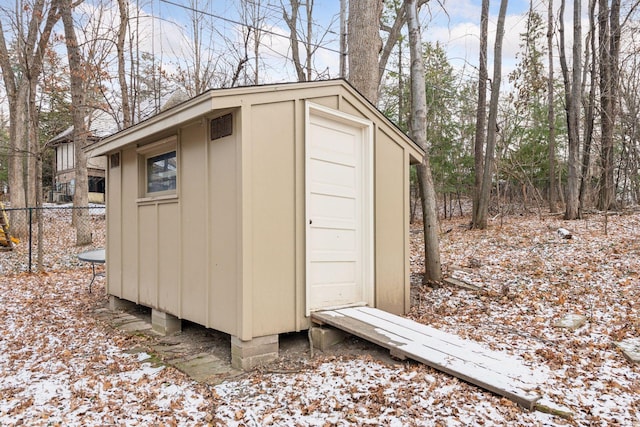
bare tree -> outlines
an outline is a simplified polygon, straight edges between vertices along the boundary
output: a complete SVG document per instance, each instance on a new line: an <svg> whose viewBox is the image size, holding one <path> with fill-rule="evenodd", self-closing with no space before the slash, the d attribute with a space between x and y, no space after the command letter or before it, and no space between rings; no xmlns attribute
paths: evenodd
<svg viewBox="0 0 640 427"><path fill-rule="evenodd" d="M260 71L261 67L260 62L260 49L264 33L262 29L264 23L266 19L265 9L260 0L243 0L241 3L241 13L243 16L243 20L249 24L244 27L247 41L250 38L250 34L254 34L251 38L253 58L253 75L251 81L254 84L259 84L260 80Z"/></svg>
<svg viewBox="0 0 640 427"><path fill-rule="evenodd" d="M597 72L596 39L595 10L596 0L589 0L589 18L588 45L585 49L585 72L589 68L589 92L586 99L583 137L583 144L579 194L579 207L580 217L584 211L588 192L590 189L591 165L591 150L593 139L596 106Z"/></svg>
<svg viewBox="0 0 640 427"><path fill-rule="evenodd" d="M481 13L479 62L478 96L474 145L474 164L475 174L474 181L473 206L471 228L482 228L480 224L480 201L482 190L482 182L484 159L484 148L486 140L486 100L488 75L487 66L488 25L489 11L489 0L482 0Z"/></svg>
<svg viewBox="0 0 640 427"><path fill-rule="evenodd" d="M189 97L195 96L213 87L225 86L225 78L221 78L222 63L230 58L230 55L222 55L214 49L218 43L216 25L211 16L207 11L211 4L210 0L189 0L188 15L188 25L189 37L184 37L182 43L188 47L183 51L174 53L179 57L178 70L172 77L181 84ZM245 41L243 58L239 61L241 65L235 68L235 74L229 66L227 70L229 76L233 73L236 79L247 60L246 53L248 41L248 36Z"/></svg>
<svg viewBox="0 0 640 427"><path fill-rule="evenodd" d="M132 125L133 119L129 98L129 89L126 77L125 46L125 42L129 29L129 5L128 0L118 0L119 16L119 24L116 43L118 71L118 81L120 89L120 95L122 106L122 115L123 127L126 128Z"/></svg>
<svg viewBox="0 0 640 427"><path fill-rule="evenodd" d="M303 1L299 0L289 0L290 12L282 3L282 15L289 29L289 43L291 50L291 59L296 70L298 81L310 81L316 78L326 75L327 70L317 70L314 65L314 58L317 51L324 46L328 37L331 33L329 29L316 33L317 27L314 28L314 0ZM327 24L327 28L332 28L335 17ZM301 17L301 12L304 7L304 18Z"/></svg>
<svg viewBox="0 0 640 427"><path fill-rule="evenodd" d="M504 27L508 0L501 0L500 7L496 29L496 36L494 48L494 55L493 78L491 85L491 92L487 130L486 150L485 154L483 175L481 189L481 193L479 199L477 223L474 224L475 227L483 229L487 227L487 223L488 205L490 200L494 165L494 159L497 128L497 119L502 67L502 46L504 34Z"/></svg>
<svg viewBox="0 0 640 427"><path fill-rule="evenodd" d="M556 167L555 119L554 94L554 66L553 51L554 23L553 0L548 0L547 21L547 46L548 68L547 91L547 100L548 110L547 114L548 122L549 177L549 209L551 213L557 213L557 183L555 165Z"/></svg>
<svg viewBox="0 0 640 427"><path fill-rule="evenodd" d="M70 87L72 104L73 138L75 153L75 191L73 200L74 206L74 223L76 227L76 245L83 245L90 244L92 240L91 229L89 225L89 212L84 207L88 206L88 188L87 157L84 151L87 141L88 131L86 121L87 116L85 82L85 69L75 30L72 14L73 7L72 0L61 0L61 6L60 10L64 27L70 73Z"/></svg>
<svg viewBox="0 0 640 427"><path fill-rule="evenodd" d="M378 71L378 84L381 84L386 68L388 61L395 47L400 39L402 29L407 22L406 8L404 6L404 1L401 6L395 8L396 15L393 24L389 26L382 24L381 26L382 30L386 32L387 36L381 51L379 60ZM416 6L418 11L431 0L418 0Z"/></svg>
<svg viewBox="0 0 640 427"><path fill-rule="evenodd" d="M612 0L610 9L608 0L599 0L598 14L599 32L599 54L601 118L600 122L602 143L601 152L602 175L598 207L603 210L608 210L615 205L614 168L613 154L614 148L613 135L617 111L620 38L620 0Z"/></svg>
<svg viewBox="0 0 640 427"><path fill-rule="evenodd" d="M29 112L29 108L34 106L35 89L42 70L44 57L53 28L58 19L58 1L37 0L30 2L20 0L15 3L16 8L12 11L8 8L2 8L11 22L11 29L6 29L0 19L0 64L8 100L10 120L9 127L9 185L12 208L25 208L27 200L25 176L35 176L35 171L29 174L24 173L24 161L30 147L27 143L30 134L33 135L35 127L31 122L35 112ZM26 234L26 216L22 213L12 211L12 233L20 238ZM5 35L14 34L14 40L6 40ZM14 47L10 52L9 46L12 42Z"/></svg>
<svg viewBox="0 0 640 427"><path fill-rule="evenodd" d="M417 0L406 0L405 5L409 34L411 61L411 89L412 97L411 120L411 133L413 140L426 152L422 164L417 166L418 177L422 203L424 240L425 244L425 275L423 279L423 284L427 282L441 282L442 274L439 247L437 211L435 189L433 183L429 157L429 149L426 138L427 131L426 126L427 107L424 62L421 34L418 19Z"/></svg>
<svg viewBox="0 0 640 427"><path fill-rule="evenodd" d="M301 4L301 2L297 0L290 0L291 11L289 15L284 7L283 10L283 18L289 28L289 35L292 59L294 65L296 70L298 81L307 81L308 78L305 72L305 68L300 58L300 52L299 45L300 43L297 30L298 22L298 16Z"/></svg>
<svg viewBox="0 0 640 427"><path fill-rule="evenodd" d="M559 23L560 43L560 59L565 89L565 98L568 132L568 155L567 166L568 170L565 213L564 218L568 220L578 219L580 215L579 206L579 187L580 181L579 166L580 158L579 154L580 140L579 128L580 120L580 108L582 97L582 65L581 56L582 46L581 7L581 0L574 0L573 29L572 71L570 76L566 58L564 26L563 20L566 0L561 0Z"/></svg>

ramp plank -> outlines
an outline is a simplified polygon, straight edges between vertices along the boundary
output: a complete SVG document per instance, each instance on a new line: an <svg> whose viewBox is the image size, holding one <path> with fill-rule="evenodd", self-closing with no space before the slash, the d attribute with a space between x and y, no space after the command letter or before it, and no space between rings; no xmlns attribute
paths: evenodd
<svg viewBox="0 0 640 427"><path fill-rule="evenodd" d="M370 307L357 307L315 312L311 314L312 320L330 325L389 349L392 354L398 357L410 358L514 401L524 408L533 410L536 402L541 396L534 391L537 384L536 375L518 359L505 353L493 351L482 347L479 343L461 338L420 323Z"/></svg>

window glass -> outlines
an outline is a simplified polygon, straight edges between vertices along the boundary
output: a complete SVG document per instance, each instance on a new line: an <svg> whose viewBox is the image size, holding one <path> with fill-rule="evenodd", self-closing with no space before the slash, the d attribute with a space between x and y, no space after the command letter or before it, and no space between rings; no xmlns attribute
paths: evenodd
<svg viewBox="0 0 640 427"><path fill-rule="evenodd" d="M146 170L147 172L147 193L152 193L168 191L174 191L176 188L177 164L176 151L169 152L147 158Z"/></svg>

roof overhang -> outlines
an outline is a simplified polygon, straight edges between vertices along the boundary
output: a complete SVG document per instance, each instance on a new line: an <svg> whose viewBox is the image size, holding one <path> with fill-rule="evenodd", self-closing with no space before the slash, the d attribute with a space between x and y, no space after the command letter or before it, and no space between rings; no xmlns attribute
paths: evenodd
<svg viewBox="0 0 640 427"><path fill-rule="evenodd" d="M410 164L417 164L423 161L426 152L422 149L344 79L310 82L276 84L222 89L212 89L162 112L135 125L104 138L97 142L85 148L89 157L93 157L107 154L154 135L158 135L173 127L177 127L198 120L217 111L242 107L242 95L271 92L275 93L287 90L329 86L339 86L357 98L380 120L390 124L389 128L394 133L394 137L404 141L409 150Z"/></svg>

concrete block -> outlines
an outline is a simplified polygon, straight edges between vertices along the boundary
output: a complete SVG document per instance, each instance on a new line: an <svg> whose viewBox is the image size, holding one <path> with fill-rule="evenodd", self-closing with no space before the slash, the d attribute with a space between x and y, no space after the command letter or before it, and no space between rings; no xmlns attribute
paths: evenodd
<svg viewBox="0 0 640 427"><path fill-rule="evenodd" d="M335 328L325 326L317 327L311 327L311 337L314 348L320 349L321 351L325 351L330 347L343 341L347 334L340 330Z"/></svg>
<svg viewBox="0 0 640 427"><path fill-rule="evenodd" d="M109 309L112 311L126 311L135 309L137 304L131 301L119 298L113 295L109 295Z"/></svg>
<svg viewBox="0 0 640 427"><path fill-rule="evenodd" d="M279 349L278 334L253 338L252 340L244 341L235 336L231 336L231 363L233 368L245 370L250 370L256 367L270 362L277 359Z"/></svg>
<svg viewBox="0 0 640 427"><path fill-rule="evenodd" d="M616 343L615 341L615 345L620 348L626 358L631 362L636 363L640 363L640 338L628 338Z"/></svg>
<svg viewBox="0 0 640 427"><path fill-rule="evenodd" d="M171 335L181 331L181 320L178 318L170 314L154 309L152 309L152 330L162 335Z"/></svg>
<svg viewBox="0 0 640 427"><path fill-rule="evenodd" d="M573 314L568 314L563 317L555 322L554 326L558 328L565 328L573 331L581 327L585 324L587 320L587 316L571 313Z"/></svg>

